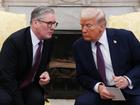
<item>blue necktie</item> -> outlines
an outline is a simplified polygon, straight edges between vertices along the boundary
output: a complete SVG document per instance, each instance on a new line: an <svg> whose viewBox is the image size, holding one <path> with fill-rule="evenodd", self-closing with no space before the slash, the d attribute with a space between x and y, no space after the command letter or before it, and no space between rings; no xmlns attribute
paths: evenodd
<svg viewBox="0 0 140 105"><path fill-rule="evenodd" d="M35 54L35 60L34 65L33 65L31 70L30 71L28 75L27 73L27 75L23 81L22 82L20 86L20 88L23 88L29 85L32 81L33 80L36 73L39 68L39 66L41 58L41 50L42 46L42 42L41 40L38 44L38 47Z"/></svg>
<svg viewBox="0 0 140 105"><path fill-rule="evenodd" d="M106 79L105 68L105 64L104 60L100 47L101 43L97 41L95 44L97 49L96 51L97 63L98 70L101 77L104 83L106 83Z"/></svg>

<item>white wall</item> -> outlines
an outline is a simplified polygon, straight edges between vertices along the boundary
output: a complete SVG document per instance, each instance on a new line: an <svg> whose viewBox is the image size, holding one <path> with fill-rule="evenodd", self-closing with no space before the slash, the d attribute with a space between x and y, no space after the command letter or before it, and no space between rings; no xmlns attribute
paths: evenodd
<svg viewBox="0 0 140 105"><path fill-rule="evenodd" d="M45 0L40 0L40 2L37 0L28 0L28 2L24 0L19 0L21 2L17 2L18 0L4 0L6 1L3 5L4 9L7 11L18 13L25 13L27 16L27 21L29 25L30 15L30 14L34 7L41 5L46 5L50 6L55 9L57 17L59 24L57 28L58 29L80 29L79 20L80 9L91 6L96 7L102 8L105 11L107 18L112 15L118 15L122 14L136 11L139 7L139 0L117 0L117 3L116 0L46 0L46 3ZM61 2L64 1L66 2ZM67 2L70 1L72 2Z"/></svg>

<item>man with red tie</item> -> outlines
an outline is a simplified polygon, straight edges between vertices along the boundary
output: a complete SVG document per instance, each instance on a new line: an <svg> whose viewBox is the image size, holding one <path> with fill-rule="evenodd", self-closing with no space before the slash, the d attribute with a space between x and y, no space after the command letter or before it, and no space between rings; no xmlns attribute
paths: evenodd
<svg viewBox="0 0 140 105"><path fill-rule="evenodd" d="M19 30L8 37L4 43L0 53L0 105L44 105L44 93L43 86L48 84L50 79L49 75L47 71L48 66L50 59L53 37L54 29L55 29L57 25L56 18L54 10L48 7L44 6L41 6L34 9L31 14L31 19L30 24L32 25L23 29Z"/></svg>
<svg viewBox="0 0 140 105"><path fill-rule="evenodd" d="M107 87L112 87L120 89L124 96L126 100L127 101L120 101L119 100L119 105L121 104L126 105L139 105L140 103L140 68L140 45L139 41L135 38L134 34L130 31L122 29L116 29L106 28L106 21L104 12L100 9L94 8L86 8L81 11L80 20L81 27L82 31L82 38L78 39L74 44L73 46L74 50L74 56L76 64L76 66L77 78L82 87L87 91L81 95L77 98L76 97L75 105L113 105L113 104L117 105L118 103L118 102L112 101L114 99L115 95L112 91L108 90Z"/></svg>

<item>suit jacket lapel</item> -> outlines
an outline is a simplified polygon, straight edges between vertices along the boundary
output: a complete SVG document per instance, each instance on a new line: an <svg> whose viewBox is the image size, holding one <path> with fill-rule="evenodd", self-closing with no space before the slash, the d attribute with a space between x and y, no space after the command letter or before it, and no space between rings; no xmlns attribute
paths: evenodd
<svg viewBox="0 0 140 105"><path fill-rule="evenodd" d="M91 43L92 42L86 42L86 44L82 46L84 46L83 50L84 48L83 53L84 51L84 56L86 57L85 60L86 58L85 62L87 66L89 69L86 70L89 70L89 73L94 76L96 76L96 78L100 79L101 81L101 79L96 66L95 63L92 50ZM87 56L85 56L85 55L86 55Z"/></svg>
<svg viewBox="0 0 140 105"><path fill-rule="evenodd" d="M46 39L48 40L44 40L42 52L41 63L41 67L39 67L43 70L46 69L44 70L48 69L48 64L50 60L51 54L53 43L53 39ZM45 58L45 59L44 60L44 58Z"/></svg>
<svg viewBox="0 0 140 105"><path fill-rule="evenodd" d="M32 43L31 39L30 28L28 28L26 34L25 32L26 36L26 42L27 50L27 54L29 59L28 59L30 64L30 68L32 66L33 52Z"/></svg>
<svg viewBox="0 0 140 105"><path fill-rule="evenodd" d="M47 41L44 41L43 46L41 59L41 66L43 64L44 66L44 64L47 60L49 49L48 50L49 45ZM41 68L42 69L44 69L43 65ZM44 61L43 58L46 58ZM45 60L46 60L46 61L45 62Z"/></svg>
<svg viewBox="0 0 140 105"><path fill-rule="evenodd" d="M85 46L86 48L84 48L85 50L84 51L85 51L85 55L87 55L87 58L86 58L88 62L87 62L91 69L91 71L95 72L95 71L97 71L97 69L95 70L96 66L95 64L94 58L92 53L91 42L88 42L86 43L86 46ZM94 71L95 70L95 71Z"/></svg>
<svg viewBox="0 0 140 105"><path fill-rule="evenodd" d="M114 70L115 75L119 74L117 73L118 69L119 65L118 67L118 62L119 62L121 61L118 61L118 57L117 54L118 56L118 51L117 51L119 46L119 42L116 36L115 35L114 31L109 29L107 29L107 35L109 47L111 60L112 61L112 65Z"/></svg>

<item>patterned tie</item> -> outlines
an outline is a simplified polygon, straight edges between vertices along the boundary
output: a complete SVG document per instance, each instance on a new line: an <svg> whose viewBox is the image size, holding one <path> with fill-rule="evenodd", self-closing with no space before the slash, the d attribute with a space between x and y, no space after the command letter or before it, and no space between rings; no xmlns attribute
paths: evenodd
<svg viewBox="0 0 140 105"><path fill-rule="evenodd" d="M104 60L100 47L101 43L97 41L95 44L97 49L96 51L97 63L98 70L102 79L105 84L106 82L106 78L105 69L105 65Z"/></svg>
<svg viewBox="0 0 140 105"><path fill-rule="evenodd" d="M40 62L41 58L41 50L42 46L42 42L41 40L38 44L38 47L35 54L35 60L34 65L33 65L31 70L24 80L23 81L20 86L20 88L23 88L30 84L34 78L35 75L39 67Z"/></svg>

